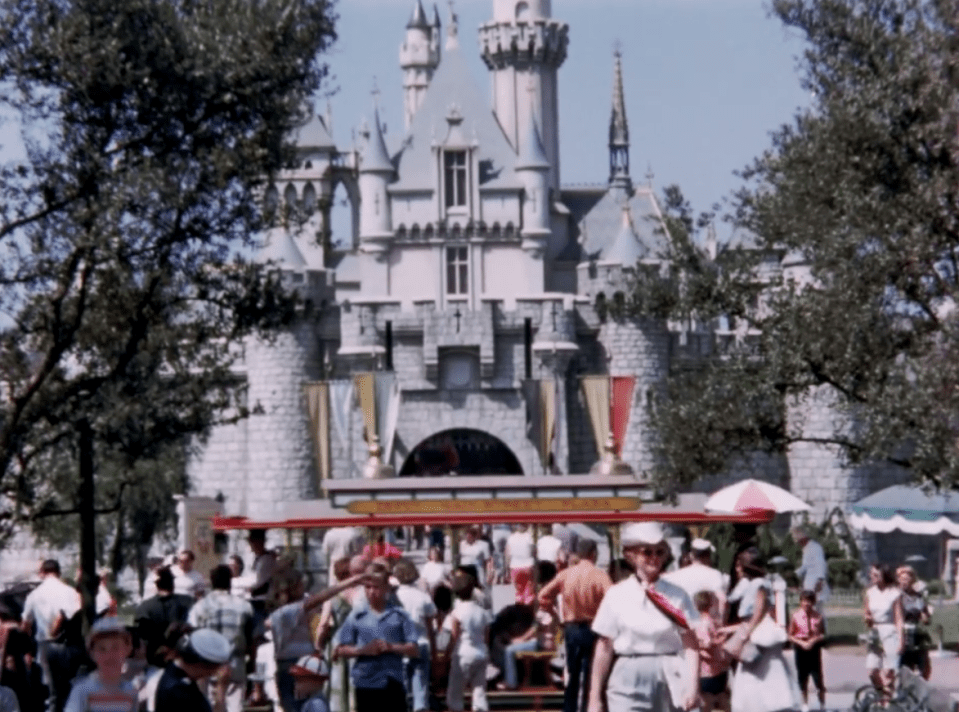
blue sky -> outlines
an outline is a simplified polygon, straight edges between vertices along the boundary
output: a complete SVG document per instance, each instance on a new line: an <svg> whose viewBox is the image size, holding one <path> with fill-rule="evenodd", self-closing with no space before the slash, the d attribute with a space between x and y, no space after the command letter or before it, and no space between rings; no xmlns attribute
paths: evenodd
<svg viewBox="0 0 959 712"><path fill-rule="evenodd" d="M763 0L553 0L553 17L570 24L569 56L559 73L562 184L604 182L608 175L607 137L613 77L613 49L617 39L622 46L625 93L631 140L631 171L635 181L644 181L649 166L657 192L670 183L679 184L697 210L706 209L738 186L734 173L770 145L769 132L791 119L797 108L809 101L799 86L795 65L803 45L768 14ZM351 131L364 116L371 118L373 77L380 90L381 115L388 128L389 144L396 144L402 129L402 95L398 53L414 0L339 0L339 38L330 56L334 137L340 146L349 146ZM476 28L492 17L492 0L458 0L454 6L459 17L460 45L472 59L477 87L488 96L488 74L479 57ZM448 3L438 3L444 25L448 20ZM432 2L423 2L432 14Z"/></svg>

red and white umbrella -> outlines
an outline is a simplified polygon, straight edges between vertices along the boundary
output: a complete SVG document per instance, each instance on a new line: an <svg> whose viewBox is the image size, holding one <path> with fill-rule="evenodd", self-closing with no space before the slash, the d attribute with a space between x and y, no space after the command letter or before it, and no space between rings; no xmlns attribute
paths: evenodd
<svg viewBox="0 0 959 712"><path fill-rule="evenodd" d="M715 492L705 503L705 510L715 512L743 512L753 510L763 510L779 512L787 512L810 511L810 505L786 490L770 483L753 479L746 479Z"/></svg>

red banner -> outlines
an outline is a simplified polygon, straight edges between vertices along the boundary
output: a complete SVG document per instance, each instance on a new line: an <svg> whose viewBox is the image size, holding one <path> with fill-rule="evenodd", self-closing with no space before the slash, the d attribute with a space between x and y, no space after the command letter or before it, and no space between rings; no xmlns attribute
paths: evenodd
<svg viewBox="0 0 959 712"><path fill-rule="evenodd" d="M632 403L633 393L636 380L635 376L611 376L610 419L612 432L617 456L621 456L623 447L625 441Z"/></svg>

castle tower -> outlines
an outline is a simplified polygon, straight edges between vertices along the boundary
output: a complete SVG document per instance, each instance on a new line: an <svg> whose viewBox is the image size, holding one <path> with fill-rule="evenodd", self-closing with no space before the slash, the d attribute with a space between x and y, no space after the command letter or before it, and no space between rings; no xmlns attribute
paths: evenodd
<svg viewBox="0 0 959 712"><path fill-rule="evenodd" d="M280 503L318 497L316 462L311 441L305 435L310 427L304 392L305 383L319 379L321 370L320 342L317 336L315 309L305 308L291 324L267 338L252 335L245 345L245 356L248 384L248 404L251 414L247 422L247 442L256 444L248 448L245 490L245 514L253 518L269 518L283 515L278 509ZM304 304L320 304L325 297L323 272L310 267L292 231L283 226L270 229L257 261L275 264L286 287L298 292Z"/></svg>
<svg viewBox="0 0 959 712"><path fill-rule="evenodd" d="M374 111L373 127L361 157L358 178L360 197L360 227L359 232L361 272L367 293L376 292L370 296L388 295L388 266L384 258L387 243L393 235L389 196L386 188L395 176L395 170L387 150L377 106Z"/></svg>
<svg viewBox="0 0 959 712"><path fill-rule="evenodd" d="M568 24L551 19L551 0L494 0L494 20L481 26L479 32L482 58L492 74L494 112L513 149L519 151L524 131L531 117L538 117L546 156L551 167L548 185L558 190L560 177L558 115L557 72L567 56Z"/></svg>
<svg viewBox="0 0 959 712"><path fill-rule="evenodd" d="M540 254L550 233L549 178L550 166L534 116L530 116L525 135L521 143L516 168L517 177L522 181L525 189L522 212L522 232L523 248Z"/></svg>
<svg viewBox="0 0 959 712"><path fill-rule="evenodd" d="M434 12L434 20L431 24L427 19L421 0L416 0L411 18L407 25L405 39L400 48L399 56L400 66L403 70L404 124L405 130L409 131L413 118L421 103L440 59L438 15Z"/></svg>
<svg viewBox="0 0 959 712"><path fill-rule="evenodd" d="M613 97L609 134L610 170L610 185L617 185L629 190L631 186L629 166L629 133L625 106L622 76L621 53L618 48L614 53L615 59Z"/></svg>

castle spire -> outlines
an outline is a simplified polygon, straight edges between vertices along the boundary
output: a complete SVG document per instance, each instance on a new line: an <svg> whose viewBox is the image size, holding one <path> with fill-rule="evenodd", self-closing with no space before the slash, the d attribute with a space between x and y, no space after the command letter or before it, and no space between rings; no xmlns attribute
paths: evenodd
<svg viewBox="0 0 959 712"><path fill-rule="evenodd" d="M407 29L428 29L430 25L427 19L421 0L416 0L411 17L407 25Z"/></svg>
<svg viewBox="0 0 959 712"><path fill-rule="evenodd" d="M621 52L618 45L614 52L614 82L609 137L610 165L610 183L629 188L631 184L629 169L629 134L626 113L622 77Z"/></svg>

